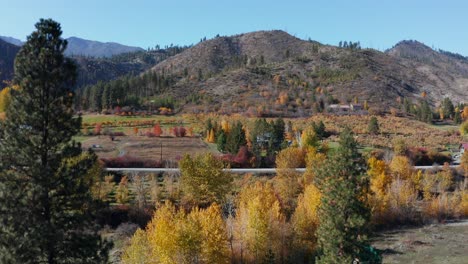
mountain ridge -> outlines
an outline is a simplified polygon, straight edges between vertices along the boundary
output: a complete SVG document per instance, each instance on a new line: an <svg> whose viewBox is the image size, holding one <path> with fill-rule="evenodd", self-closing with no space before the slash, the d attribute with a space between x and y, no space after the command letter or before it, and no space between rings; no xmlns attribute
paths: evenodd
<svg viewBox="0 0 468 264"><path fill-rule="evenodd" d="M106 57L112 57L112 56L131 52L144 51L144 49L137 47L124 45L116 42L103 42L85 39L73 36L66 38L68 45L65 51L65 55L70 56L86 56L99 58ZM0 36L0 39L17 46L20 46L24 44L24 42L18 39L10 37L4 36Z"/></svg>

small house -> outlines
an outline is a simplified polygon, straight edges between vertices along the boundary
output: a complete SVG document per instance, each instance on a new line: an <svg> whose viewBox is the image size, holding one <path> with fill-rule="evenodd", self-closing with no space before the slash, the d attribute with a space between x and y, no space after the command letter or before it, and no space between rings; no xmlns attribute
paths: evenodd
<svg viewBox="0 0 468 264"><path fill-rule="evenodd" d="M344 105L332 104L328 106L329 110L331 110L331 112L338 112L336 113L343 112L349 112L351 108L350 105Z"/></svg>
<svg viewBox="0 0 468 264"><path fill-rule="evenodd" d="M364 109L363 105L359 104L350 104L350 107L352 111L360 111L364 110Z"/></svg>

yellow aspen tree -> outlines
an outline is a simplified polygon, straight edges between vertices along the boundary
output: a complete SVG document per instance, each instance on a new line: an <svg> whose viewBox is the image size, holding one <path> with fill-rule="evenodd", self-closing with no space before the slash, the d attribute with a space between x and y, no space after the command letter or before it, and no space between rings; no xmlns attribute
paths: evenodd
<svg viewBox="0 0 468 264"><path fill-rule="evenodd" d="M304 193L299 196L296 209L291 219L295 240L294 242L296 247L301 249L301 250L305 256L312 256L317 244L316 231L319 224L319 220L317 214L317 210L320 204L321 196L320 192L316 186L312 184L306 186Z"/></svg>
<svg viewBox="0 0 468 264"><path fill-rule="evenodd" d="M222 218L222 214L221 209L217 204L214 204L205 210L201 211L200 216L200 220L202 231L203 240L202 238L201 258L204 263L215 263L224 264L230 263L230 254L227 243L228 239L225 224Z"/></svg>
<svg viewBox="0 0 468 264"><path fill-rule="evenodd" d="M468 120L464 122L460 125L460 134L464 136L467 135L468 135Z"/></svg>
<svg viewBox="0 0 468 264"><path fill-rule="evenodd" d="M374 157L370 157L368 161L368 169L367 173L370 179L370 189L371 191L368 195L368 204L371 210L372 220L375 224L382 224L385 220L385 213L386 213L388 204L387 199L387 190L392 181L392 177L388 172L388 167L385 162Z"/></svg>
<svg viewBox="0 0 468 264"><path fill-rule="evenodd" d="M303 185L305 186L312 183L316 175L316 170L325 164L327 160L327 156L323 153L318 152L316 148L312 147L308 147L307 149L306 147L306 155L305 159L306 167L306 171L303 175Z"/></svg>
<svg viewBox="0 0 468 264"><path fill-rule="evenodd" d="M439 108L438 110L440 119L443 120L444 118L444 112L442 108Z"/></svg>
<svg viewBox="0 0 468 264"><path fill-rule="evenodd" d="M122 257L122 264L155 264L157 263L151 254L151 250L149 245L146 232L142 229L138 229L133 236L130 241L129 246L125 248Z"/></svg>
<svg viewBox="0 0 468 264"><path fill-rule="evenodd" d="M288 229L285 222L285 218L281 212L280 204L276 196L273 188L271 184L258 182L250 186L244 187L239 195L238 213L236 217L236 228L243 227L242 234L239 230L235 232L236 240L242 240L238 242L247 249L246 255L246 259L251 262L257 263L261 261L266 257L268 253L272 253L276 256L284 256L282 251L285 247L283 243Z"/></svg>
<svg viewBox="0 0 468 264"><path fill-rule="evenodd" d="M468 215L468 191L465 190L461 192L461 200L458 206L458 211L460 212L461 216L467 217Z"/></svg>
<svg viewBox="0 0 468 264"><path fill-rule="evenodd" d="M297 168L303 168L305 164L305 152L302 148L290 147L285 149L284 149L277 155L276 160L277 176L275 177L276 183L275 189L276 189L281 199L283 207L287 215L290 215L296 206L297 197L299 193L301 174L294 169Z"/></svg>
<svg viewBox="0 0 468 264"><path fill-rule="evenodd" d="M391 178L388 174L387 170L388 170L387 166L385 162L374 157L370 157L368 161L368 174L370 178L370 187L371 191L377 195L381 196L385 195L385 192L388 186L391 182Z"/></svg>
<svg viewBox="0 0 468 264"><path fill-rule="evenodd" d="M401 156L397 155L399 156L394 156L390 164L390 169L393 174L395 178L399 178L404 180L409 179L411 179L411 176L413 172L413 169L408 158L405 156Z"/></svg>
<svg viewBox="0 0 468 264"><path fill-rule="evenodd" d="M463 170L464 172L464 176L467 177L468 177L468 151L465 151L461 158L460 166Z"/></svg>
<svg viewBox="0 0 468 264"><path fill-rule="evenodd" d="M319 139L317 135L313 129L309 127L303 131L301 135L301 141L299 145L303 148L310 147L318 147L319 145Z"/></svg>
<svg viewBox="0 0 468 264"><path fill-rule="evenodd" d="M213 127L208 133L207 142L210 143L214 143L216 139L215 140L215 135Z"/></svg>
<svg viewBox="0 0 468 264"><path fill-rule="evenodd" d="M227 135L230 131L230 127L229 123L225 120L223 119L221 122L221 128Z"/></svg>
<svg viewBox="0 0 468 264"><path fill-rule="evenodd" d="M178 244L177 223L177 219L181 217L176 212L175 207L171 204L167 202L167 203L157 210L153 218L146 228L148 242L150 249L151 258L155 260L156 263L168 264L177 263Z"/></svg>
<svg viewBox="0 0 468 264"><path fill-rule="evenodd" d="M369 107L368 102L369 101L365 100L363 106L363 107L365 110L369 110Z"/></svg>
<svg viewBox="0 0 468 264"><path fill-rule="evenodd" d="M195 263L201 259L201 254L203 238L201 233L200 212L199 208L195 208L187 215L181 210L177 213L175 229L175 237L177 240L177 252L175 258L177 263Z"/></svg>
<svg viewBox="0 0 468 264"><path fill-rule="evenodd" d="M0 91L0 112L4 112L8 106L10 101L10 89L12 88L7 87Z"/></svg>
<svg viewBox="0 0 468 264"><path fill-rule="evenodd" d="M115 197L117 202L121 204L125 204L128 203L129 199L128 176L123 176L117 188Z"/></svg>
<svg viewBox="0 0 468 264"><path fill-rule="evenodd" d="M179 165L181 172L181 185L183 192L183 202L194 203L205 206L215 202L221 202L227 194L231 192L232 176L230 173L223 171L224 165L222 161L218 159L210 153L198 155L192 158L190 155L185 155L179 163Z"/></svg>

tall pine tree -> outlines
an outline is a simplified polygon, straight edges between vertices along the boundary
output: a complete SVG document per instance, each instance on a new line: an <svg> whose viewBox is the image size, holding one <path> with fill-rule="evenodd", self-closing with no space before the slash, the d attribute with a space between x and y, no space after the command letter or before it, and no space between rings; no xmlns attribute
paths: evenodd
<svg viewBox="0 0 468 264"><path fill-rule="evenodd" d="M238 153L240 147L244 146L247 144L245 132L243 128L241 121L237 121L234 125L231 130L227 136L226 143L226 150L231 153L234 154Z"/></svg>
<svg viewBox="0 0 468 264"><path fill-rule="evenodd" d="M357 150L357 144L352 134L349 129L345 129L340 136L340 147L330 158L330 162L322 166L318 170L316 178L316 184L322 194L321 202L318 211L318 219L320 219L320 224L317 232L317 236L320 253L317 263L351 263L356 259L369 261L369 257L365 256L369 252L370 248L367 242L367 226L369 222L370 213L364 201L368 187L369 180L366 174L365 162L360 154Z"/></svg>
<svg viewBox="0 0 468 264"><path fill-rule="evenodd" d="M73 96L71 89L75 80L76 69L72 61L62 55L68 43L61 38L61 27L56 21L41 19L36 25L36 30L29 37L16 57L15 66L15 81L20 88L11 92L11 103L6 112L6 120L0 125L0 263L101 263L107 260L108 243L101 241L91 215L95 204L89 188L92 180L87 176L97 157L90 153L81 153L81 148L72 141L72 136L78 133L81 123L81 118L75 116L72 108Z"/></svg>

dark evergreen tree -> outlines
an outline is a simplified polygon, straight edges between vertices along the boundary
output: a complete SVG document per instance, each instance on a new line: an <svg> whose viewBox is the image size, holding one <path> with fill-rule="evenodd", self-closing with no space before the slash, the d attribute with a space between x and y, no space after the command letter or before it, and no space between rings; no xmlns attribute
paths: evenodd
<svg viewBox="0 0 468 264"><path fill-rule="evenodd" d="M370 217L370 211L365 204L366 193L368 188L369 180L366 174L366 163L357 149L357 144L350 129L346 128L340 135L340 147L331 155L329 163L317 168L316 184L322 193L321 204L318 210L318 216L320 220L320 224L317 232L317 236L320 254L317 259L317 263L351 263L357 258L363 263L377 263L367 259L363 259L361 256L370 249L367 240L367 229Z"/></svg>
<svg viewBox="0 0 468 264"><path fill-rule="evenodd" d="M216 140L217 148L220 152L224 152L226 149L227 136L224 130L220 129L216 135Z"/></svg>
<svg viewBox="0 0 468 264"><path fill-rule="evenodd" d="M284 143L285 137L285 123L283 119L282 118L278 118L273 122L271 122L271 129L272 133L271 138L271 145L272 151L276 152L279 151L285 147Z"/></svg>
<svg viewBox="0 0 468 264"><path fill-rule="evenodd" d="M325 125L322 120L318 123L318 124L314 122L313 121L312 126L314 130L314 131L319 138L319 139L323 139L327 137L327 134Z"/></svg>
<svg viewBox="0 0 468 264"><path fill-rule="evenodd" d="M380 130L378 121L376 117L374 116L372 116L369 122L368 127L368 133L373 134L378 134Z"/></svg>
<svg viewBox="0 0 468 264"><path fill-rule="evenodd" d="M455 111L454 116L454 123L456 124L460 124L462 123L462 119L461 116L460 111Z"/></svg>
<svg viewBox="0 0 468 264"><path fill-rule="evenodd" d="M234 154L238 153L240 147L245 146L247 143L244 129L243 128L242 123L239 121L234 124L229 133L227 136L226 143L226 151L230 152L230 153Z"/></svg>
<svg viewBox="0 0 468 264"><path fill-rule="evenodd" d="M432 111L427 101L423 100L422 102L421 100L420 106L418 110L417 115L419 120L428 123L432 123L433 115Z"/></svg>
<svg viewBox="0 0 468 264"><path fill-rule="evenodd" d="M454 116L455 109L453 104L451 100L450 99L446 97L442 102L442 111L445 118L453 118Z"/></svg>
<svg viewBox="0 0 468 264"><path fill-rule="evenodd" d="M101 263L107 261L108 244L102 241L92 218L93 209L96 204L90 192L91 179L86 176L96 161L95 154L82 154L80 146L72 142L72 137L78 133L81 125L81 117L75 117L72 107L73 99L72 87L77 73L73 62L62 55L68 43L61 38L61 29L59 24L52 20L41 20L36 25L36 30L29 37L16 57L15 66L15 82L21 88L11 92L11 104L6 113L6 120L0 124L0 263Z"/></svg>
<svg viewBox="0 0 468 264"><path fill-rule="evenodd" d="M270 148L272 140L271 139L272 131L270 124L264 119L257 119L254 124L254 128L252 130L250 134L250 138L252 143L252 152L255 156L257 160L257 166L262 165L266 165L263 162L265 158L265 153L267 157L272 153Z"/></svg>
<svg viewBox="0 0 468 264"><path fill-rule="evenodd" d="M408 114L412 112L412 105L411 101L407 98L404 98L403 101L403 111Z"/></svg>

